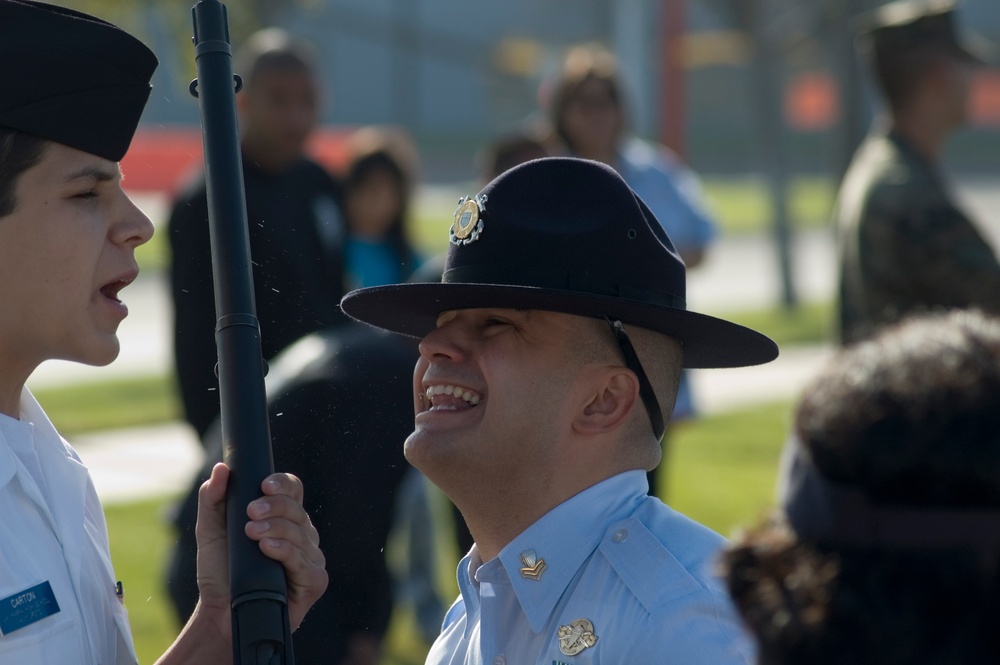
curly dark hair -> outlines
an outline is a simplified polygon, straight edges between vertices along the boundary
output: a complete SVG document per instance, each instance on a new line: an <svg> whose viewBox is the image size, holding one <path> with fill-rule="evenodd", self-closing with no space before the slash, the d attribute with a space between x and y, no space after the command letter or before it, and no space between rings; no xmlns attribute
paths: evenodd
<svg viewBox="0 0 1000 665"><path fill-rule="evenodd" d="M848 348L807 389L796 413L796 434L827 478L864 490L878 503L915 507L994 509L1000 507L1000 321L975 311L956 311L908 319L873 339ZM723 557L730 592L744 619L760 642L760 662L765 665L847 663L864 665L949 664L1000 661L1000 578L997 574L1000 555L997 551L853 546L800 541L779 516L740 539Z"/></svg>

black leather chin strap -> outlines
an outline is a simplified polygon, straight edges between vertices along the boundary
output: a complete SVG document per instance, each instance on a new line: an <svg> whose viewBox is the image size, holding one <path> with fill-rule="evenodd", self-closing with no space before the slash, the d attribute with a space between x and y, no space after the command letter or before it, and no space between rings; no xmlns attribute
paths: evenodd
<svg viewBox="0 0 1000 665"><path fill-rule="evenodd" d="M627 333L621 321L610 316L605 318L610 325L615 338L620 348L625 361L625 365L636 374L639 382L639 393L649 416L654 434L657 440L661 439L665 430L665 426L659 404L651 384L643 368Z"/></svg>

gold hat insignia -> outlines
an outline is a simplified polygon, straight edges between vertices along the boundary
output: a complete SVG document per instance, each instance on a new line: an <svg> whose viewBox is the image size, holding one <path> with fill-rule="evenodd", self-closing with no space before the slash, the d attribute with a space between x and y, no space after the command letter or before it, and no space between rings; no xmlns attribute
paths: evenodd
<svg viewBox="0 0 1000 665"><path fill-rule="evenodd" d="M465 245L478 239L484 228L482 216L485 210L486 196L478 196L474 197L460 197L454 216L454 220L449 233L451 243L459 246Z"/></svg>

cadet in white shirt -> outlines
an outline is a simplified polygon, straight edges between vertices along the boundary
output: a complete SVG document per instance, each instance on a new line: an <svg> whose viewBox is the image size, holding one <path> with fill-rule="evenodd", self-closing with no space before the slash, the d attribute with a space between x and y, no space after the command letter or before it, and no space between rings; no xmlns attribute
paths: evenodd
<svg viewBox="0 0 1000 665"><path fill-rule="evenodd" d="M379 286L352 292L341 302L346 313L365 322L422 339L414 379L416 427L405 443L406 458L444 491L460 509L476 542L457 570L460 593L426 662L436 664L731 664L752 662L753 650L712 567L723 538L648 496L645 473L660 462L659 442L675 400L681 367L723 367L766 363L778 354L773 342L761 334L728 322L684 310L685 267L659 222L616 172L600 163L567 157L532 161L504 173L456 210L442 283Z"/></svg>
<svg viewBox="0 0 1000 665"><path fill-rule="evenodd" d="M128 312L118 293L137 277L134 249L151 238L153 226L123 192L118 163L129 145L150 90L149 81L157 60L142 43L112 25L80 12L23 0L0 0L0 321L0 548L0 663L76 663L108 665L137 662L125 610L117 592L104 517L91 478L72 447L62 439L23 384L36 367L47 359L64 359L97 365L109 364L118 354L117 328ZM200 604L160 663L223 663L232 659L225 500L228 469L220 463L202 489L198 520ZM264 497L248 505L247 535L258 541L264 554L283 563L288 581L289 614L293 628L328 585L317 535L302 507L302 483L287 474L273 474L261 484Z"/></svg>

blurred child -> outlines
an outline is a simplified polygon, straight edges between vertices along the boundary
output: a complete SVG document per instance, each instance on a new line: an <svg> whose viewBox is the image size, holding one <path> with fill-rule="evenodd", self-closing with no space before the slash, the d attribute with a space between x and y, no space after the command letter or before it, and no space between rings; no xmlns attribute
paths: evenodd
<svg viewBox="0 0 1000 665"><path fill-rule="evenodd" d="M403 135L374 128L364 128L352 135L349 141L350 158L344 177L344 208L348 236L345 248L346 280L350 289L405 281L422 262L407 237L407 224L412 192L415 152L409 140Z"/></svg>

